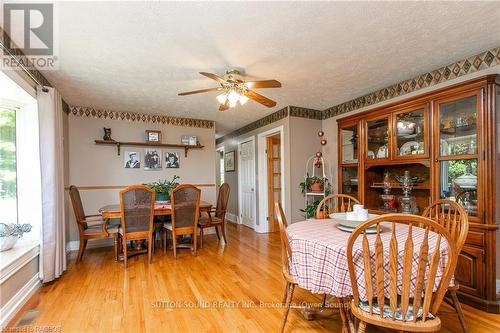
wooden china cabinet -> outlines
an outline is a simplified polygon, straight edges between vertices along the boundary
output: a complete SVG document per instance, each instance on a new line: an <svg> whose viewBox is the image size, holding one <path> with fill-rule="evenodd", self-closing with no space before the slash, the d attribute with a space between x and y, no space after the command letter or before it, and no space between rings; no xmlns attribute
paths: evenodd
<svg viewBox="0 0 500 333"><path fill-rule="evenodd" d="M445 198L459 202L469 214L470 227L466 243L460 255L455 276L460 285L459 293L462 301L490 312L500 313L500 297L496 289L496 232L500 215L495 209L500 191L497 183L499 154L497 144L498 135L497 130L499 113L500 79L495 75L489 75L402 101L343 118L338 120L338 149L339 157L338 176L339 192L351 195L357 198L375 214L401 210L399 199L402 195L402 189L396 177L403 175L406 170L418 179L411 192L411 208L415 214L421 214L426 206L436 199ZM390 184L390 194L394 196L394 200L383 202L382 197L384 190Z"/></svg>

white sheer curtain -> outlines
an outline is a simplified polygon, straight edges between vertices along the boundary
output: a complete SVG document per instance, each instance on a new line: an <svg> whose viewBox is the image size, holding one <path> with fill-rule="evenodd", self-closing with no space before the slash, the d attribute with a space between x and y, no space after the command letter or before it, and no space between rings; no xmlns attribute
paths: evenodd
<svg viewBox="0 0 500 333"><path fill-rule="evenodd" d="M48 88L48 92L44 92L41 87L37 87L37 94L39 121L40 149L40 159L42 186L42 230L41 253L41 277L43 282L48 282L60 277L66 269L64 206L64 187L63 132L62 96L53 88Z"/></svg>

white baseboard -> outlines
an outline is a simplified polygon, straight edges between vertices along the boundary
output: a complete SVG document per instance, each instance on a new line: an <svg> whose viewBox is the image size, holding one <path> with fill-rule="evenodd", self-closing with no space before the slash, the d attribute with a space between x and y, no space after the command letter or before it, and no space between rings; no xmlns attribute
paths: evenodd
<svg viewBox="0 0 500 333"><path fill-rule="evenodd" d="M239 224L238 217L236 214L228 213L226 213L226 220L233 223Z"/></svg>
<svg viewBox="0 0 500 333"><path fill-rule="evenodd" d="M13 317L30 298L34 293L41 285L39 277L37 273L1 308L0 313L0 330L4 328Z"/></svg>

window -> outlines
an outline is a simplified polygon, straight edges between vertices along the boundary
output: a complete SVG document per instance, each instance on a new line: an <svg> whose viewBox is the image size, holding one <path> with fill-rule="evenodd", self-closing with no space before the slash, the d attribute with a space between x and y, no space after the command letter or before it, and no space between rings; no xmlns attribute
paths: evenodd
<svg viewBox="0 0 500 333"><path fill-rule="evenodd" d="M0 72L0 213L0 223L10 224L15 223L28 223L32 225L31 232L24 234L22 240L17 243L37 244L40 238L41 216L41 184L39 147L38 110L34 90L29 93L3 72Z"/></svg>
<svg viewBox="0 0 500 333"><path fill-rule="evenodd" d="M0 223L13 223L17 222L17 181L16 158L16 111L14 108L0 107L0 210L3 214L0 214Z"/></svg>

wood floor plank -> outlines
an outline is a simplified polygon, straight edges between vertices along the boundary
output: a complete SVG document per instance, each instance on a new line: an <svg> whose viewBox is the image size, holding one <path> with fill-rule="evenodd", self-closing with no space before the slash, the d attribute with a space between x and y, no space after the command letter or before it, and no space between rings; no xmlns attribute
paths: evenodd
<svg viewBox="0 0 500 333"><path fill-rule="evenodd" d="M165 255L161 249L155 252L152 265L148 265L146 256L137 256L129 260L129 267L126 271L120 263L114 262L112 248L92 249L86 251L83 262L75 264L75 253L70 254L68 270L58 281L42 286L15 318L20 318L23 312L36 308L42 312L32 326L59 326L63 332L275 332L279 330L282 311L280 305L285 285L281 271L281 253L278 233L268 234L258 234L245 227L229 224L228 229L228 246L219 246L215 235L205 236L203 249L199 249L197 257L192 256L189 250L179 250L177 260L173 260L173 254L170 249ZM339 332L341 327L340 317L309 321L305 320L297 309L293 309L288 318L286 332ZM471 332L488 333L498 331L500 324L500 315L488 314L463 304L465 315ZM440 332L451 333L462 332L457 316L448 305L443 305L440 314L443 326ZM294 302L321 303L322 295L313 295L296 287ZM369 326L367 332L382 332Z"/></svg>

